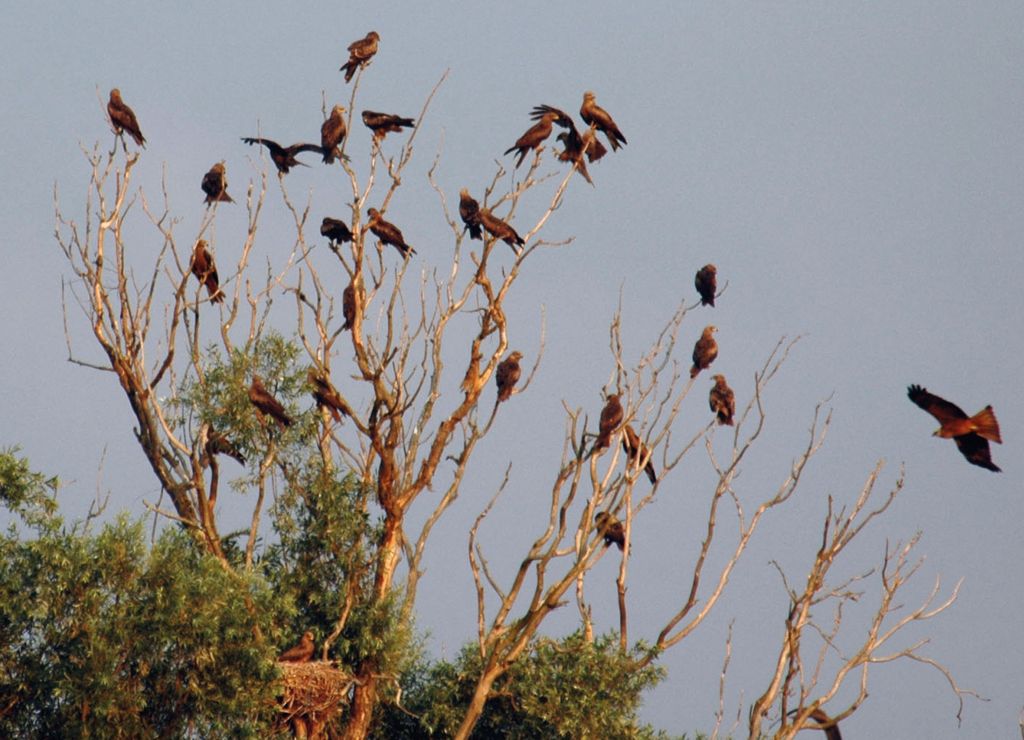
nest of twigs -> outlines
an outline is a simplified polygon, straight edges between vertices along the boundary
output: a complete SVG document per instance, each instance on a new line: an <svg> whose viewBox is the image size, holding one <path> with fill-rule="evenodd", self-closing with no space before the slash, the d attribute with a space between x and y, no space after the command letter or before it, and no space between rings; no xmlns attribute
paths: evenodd
<svg viewBox="0 0 1024 740"><path fill-rule="evenodd" d="M347 701L349 691L354 682L353 678L325 660L302 663L280 662L284 690L279 711L278 726L280 730L290 729L294 736L302 738L322 738L329 723L340 713L343 702Z"/></svg>

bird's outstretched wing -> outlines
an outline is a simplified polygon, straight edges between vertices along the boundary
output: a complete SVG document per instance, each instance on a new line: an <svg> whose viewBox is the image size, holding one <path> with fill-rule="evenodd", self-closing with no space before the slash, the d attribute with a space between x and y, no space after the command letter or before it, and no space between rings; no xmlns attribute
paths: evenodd
<svg viewBox="0 0 1024 740"><path fill-rule="evenodd" d="M952 420L967 418L967 414L958 406L942 398L930 393L924 388L915 384L908 387L907 394L911 401L936 418L942 425Z"/></svg>

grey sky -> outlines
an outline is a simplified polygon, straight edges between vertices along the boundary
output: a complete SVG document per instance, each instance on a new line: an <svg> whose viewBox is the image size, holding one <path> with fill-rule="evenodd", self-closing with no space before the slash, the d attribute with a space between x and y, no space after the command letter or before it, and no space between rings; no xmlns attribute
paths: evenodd
<svg viewBox="0 0 1024 740"><path fill-rule="evenodd" d="M5 55L1 117L7 175L0 183L6 250L0 390L1 445L20 444L36 468L63 476L66 511L81 516L98 486L113 493L112 508L138 512L159 493L132 436L130 411L113 378L67 364L60 303L66 267L53 239L53 184L68 215L81 220L88 172L79 147L112 141L102 110L109 89L118 85L149 140L136 180L155 203L165 176L179 240L188 242L202 218L201 175L224 158L235 199L268 163L238 138L259 133L286 142L317 139L322 101L347 103L349 91L338 72L346 44L375 28L382 49L363 80L358 107L416 116L432 86L450 68L419 135L416 157L388 213L419 251L417 270L445 263L452 243L425 174L440 149L439 180L452 205L460 187L482 192L502 154L529 125L529 108L545 102L576 113L586 88L615 116L630 145L590 167L596 188L577 178L543 237L575 241L532 260L509 306L513 344L532 362L544 307L548 347L535 383L504 408L500 425L483 444L462 496L436 533L420 593L419 622L436 654L450 656L475 633L465 531L512 461L512 483L482 537L493 562L510 571L537 532L561 447L565 403L597 415L612 368L607 328L621 294L626 361L635 363L683 297L692 302L695 269L712 261L729 287L717 306L687 315L680 340L688 348L707 322L720 327L718 371L726 374L742 403L749 399L753 375L781 336L805 335L767 394L768 430L739 481L749 502L776 488L802 447L815 404L831 395L833 429L786 514L768 520L711 621L664 658L671 676L648 700L643 717L676 733L711 729L726 627L735 618L733 656L724 698L731 716L764 690L788 604L771 558L799 579L816 549L827 495L849 504L878 459L886 461L880 485L890 487L904 464L907 486L890 513L868 532L843 571L852 574L877 561L885 545L925 531L918 553L927 558L905 603L911 606L941 577L943 594L964 578L958 604L911 637L931 636L925 652L990 701L968 700L958 728L955 701L939 674L913 662L874 666L867 703L843 726L847 737L1012 737L1024 701L1021 455L1024 279L1024 6L1014 2L927 2L653 3L625 10L621 3L434 3L408 8L316 2L302 11L198 2L134 11L122 3L34 4L10 14L0 33ZM681 597L713 478L700 448L677 469L633 526L631 637L648 637ZM974 412L992 402L1006 443L992 448L1001 476L967 464L951 442L929 436L937 424L905 398L907 384L916 382ZM345 213L346 192L326 168L315 166L287 176L290 197L313 202L311 221ZM257 249L261 259L282 265L292 241L276 178L272 176ZM589 587L600 630L613 628L615 563L606 557ZM679 421L684 437L706 423L708 380L701 375ZM221 207L215 234L220 255L242 239L244 209ZM79 355L96 358L86 324L72 307L69 327ZM572 629L575 612L567 608L550 621L554 633ZM525 200L517 224L540 214L547 200ZM359 123L348 153L365 153L369 138ZM280 328L294 327L294 309L280 300ZM140 222L138 250L160 246ZM717 431L713 446L725 452L727 436Z"/></svg>

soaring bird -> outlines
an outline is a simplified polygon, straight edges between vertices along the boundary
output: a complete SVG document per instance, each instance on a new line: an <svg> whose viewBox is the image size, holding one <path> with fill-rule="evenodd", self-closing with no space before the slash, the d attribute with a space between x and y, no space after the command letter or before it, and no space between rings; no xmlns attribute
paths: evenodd
<svg viewBox="0 0 1024 740"><path fill-rule="evenodd" d="M381 113L368 110L364 110L361 115L364 124L373 131L373 137L375 141L382 140L388 132L393 132L400 133L403 127L415 127L415 122L413 118L402 117L394 114Z"/></svg>
<svg viewBox="0 0 1024 740"><path fill-rule="evenodd" d="M519 168L529 150L539 150L542 143L551 135L553 122L559 117L557 111L546 111L537 123L532 126L517 140L515 144L503 153L506 155L518 149L519 155L515 167Z"/></svg>
<svg viewBox="0 0 1024 740"><path fill-rule="evenodd" d="M481 224L479 218L479 203L471 196L466 188L460 189L460 199L459 210L460 216L465 226L464 230L468 228L471 239L482 240Z"/></svg>
<svg viewBox="0 0 1024 740"><path fill-rule="evenodd" d="M259 137L242 137L242 141L250 145L256 144L266 146L269 152L271 159L281 174L287 174L292 166L308 166L296 159L296 155L305 151L323 153L322 148L318 145L306 143L300 143L285 147L270 139Z"/></svg>
<svg viewBox="0 0 1024 740"><path fill-rule="evenodd" d="M599 433L594 446L595 450L607 448L610 443L610 436L617 430L623 419L624 413L619 394L610 394L601 413L599 421Z"/></svg>
<svg viewBox="0 0 1024 740"><path fill-rule="evenodd" d="M991 461L989 441L1002 444L999 426L991 404L969 418L964 411L954 404L928 392L925 388L911 384L908 388L908 398L936 418L940 423L940 427L932 434L942 438L953 438L963 456L971 463L998 473L1002 470Z"/></svg>
<svg viewBox="0 0 1024 740"><path fill-rule="evenodd" d="M223 434L219 432L211 431L207 439L205 447L207 456L212 456L216 454L222 454L231 457L244 466L246 461L244 457L230 440Z"/></svg>
<svg viewBox="0 0 1024 740"><path fill-rule="evenodd" d="M708 368L718 355L718 346L713 336L717 329L714 325L709 325L704 328L701 336L695 344L692 357L693 365L690 370L690 377L695 378L701 370Z"/></svg>
<svg viewBox="0 0 1024 740"><path fill-rule="evenodd" d="M321 147L324 162L328 164L334 163L335 157L341 157L340 146L347 133L347 128L344 116L345 108L340 105L335 105L328 117L321 126Z"/></svg>
<svg viewBox="0 0 1024 740"><path fill-rule="evenodd" d="M612 118L606 111L596 104L593 91L585 92L580 114L585 123L604 133L612 147L613 151L628 143Z"/></svg>
<svg viewBox="0 0 1024 740"><path fill-rule="evenodd" d="M733 419L735 412L735 400L734 393L728 385L724 376L717 374L712 377L715 383L709 393L709 405L712 411L716 413L719 425L734 425Z"/></svg>
<svg viewBox="0 0 1024 740"><path fill-rule="evenodd" d="M349 60L338 71L345 71L345 83L350 82L358 67L367 65L372 57L377 53L380 37L376 31L370 31L365 37L350 44L347 48L349 55Z"/></svg>
<svg viewBox="0 0 1024 740"><path fill-rule="evenodd" d="M609 546L614 542L620 551L624 550L625 540L625 533L623 525L616 517L607 512L598 512L595 516L595 524L599 535L603 537L605 545Z"/></svg>
<svg viewBox="0 0 1024 740"><path fill-rule="evenodd" d="M324 217L320 229L321 234L336 244L352 241L353 236L348 224L344 221L330 217Z"/></svg>
<svg viewBox="0 0 1024 740"><path fill-rule="evenodd" d="M287 662L304 663L310 660L314 652L313 632L306 631L303 635L299 643L285 651L279 656L278 661L283 662Z"/></svg>
<svg viewBox="0 0 1024 740"><path fill-rule="evenodd" d="M479 209L479 221L484 230L485 230L495 238L503 241L511 247L517 255L521 252L518 247L522 246L526 243L511 225L495 216L486 208Z"/></svg>
<svg viewBox="0 0 1024 740"><path fill-rule="evenodd" d="M256 409L258 416L262 419L262 414L267 414L275 420L282 431L288 426L292 425L293 421L279 401L267 391L259 375L254 375L248 391L248 396L251 403Z"/></svg>
<svg viewBox="0 0 1024 740"><path fill-rule="evenodd" d="M312 393L318 407L327 408L336 422L342 422L342 415L349 415L349 409L336 389L324 373L312 367L308 371L307 377L312 389Z"/></svg>
<svg viewBox="0 0 1024 740"><path fill-rule="evenodd" d="M344 322L341 330L350 330L355 319L356 311L356 298L354 285L351 281L348 286L344 289L342 299L342 310Z"/></svg>
<svg viewBox="0 0 1024 740"><path fill-rule="evenodd" d="M647 458L644 470L652 485L657 483L657 476L649 448L645 445L631 425L627 424L623 428L623 433L622 443L623 449L629 459L630 463L635 464L637 459L641 459Z"/></svg>
<svg viewBox="0 0 1024 740"><path fill-rule="evenodd" d="M522 358L522 353L518 351L512 351L498 366L496 372L496 382L498 391L497 395L496 404L507 400L511 397L514 387L521 376L521 369L518 361Z"/></svg>
<svg viewBox="0 0 1024 740"><path fill-rule="evenodd" d="M208 250L206 241L200 238L195 245L191 260L190 267L191 273L206 286L211 303L218 303L224 301L224 295L219 286L219 280L213 256Z"/></svg>
<svg viewBox="0 0 1024 740"><path fill-rule="evenodd" d="M701 305L709 305L714 307L715 303L715 296L717 289L717 269L715 265L709 263L700 269L695 276L695 286L701 298Z"/></svg>
<svg viewBox="0 0 1024 740"><path fill-rule="evenodd" d="M107 110L116 135L121 137L126 130L132 137L137 145L145 147L145 138L141 132L135 113L122 99L118 88L113 88L110 92Z"/></svg>
<svg viewBox="0 0 1024 740"><path fill-rule="evenodd" d="M368 208L367 214L370 218L367 225L371 232L377 236L383 243L393 245L405 257L416 253L415 249L406 243L400 229L391 223L383 219L380 213L374 208Z"/></svg>
<svg viewBox="0 0 1024 740"><path fill-rule="evenodd" d="M201 187L206 195L205 202L208 206L215 202L234 202L227 192L227 185L225 165L223 161L214 164L206 174L202 177Z"/></svg>

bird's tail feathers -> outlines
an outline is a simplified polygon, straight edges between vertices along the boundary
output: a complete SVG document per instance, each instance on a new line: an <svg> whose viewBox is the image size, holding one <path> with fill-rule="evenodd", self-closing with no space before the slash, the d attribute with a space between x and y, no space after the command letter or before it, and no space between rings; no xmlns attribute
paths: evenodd
<svg viewBox="0 0 1024 740"><path fill-rule="evenodd" d="M996 443L1002 443L999 426L991 404L971 418L977 434L982 437Z"/></svg>

